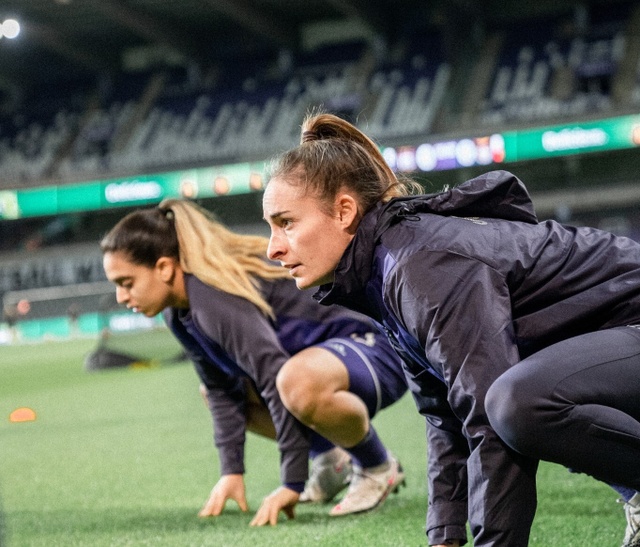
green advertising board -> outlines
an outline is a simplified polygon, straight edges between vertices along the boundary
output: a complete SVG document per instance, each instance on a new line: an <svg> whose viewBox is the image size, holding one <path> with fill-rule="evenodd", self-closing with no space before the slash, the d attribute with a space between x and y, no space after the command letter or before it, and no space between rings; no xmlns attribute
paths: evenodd
<svg viewBox="0 0 640 547"><path fill-rule="evenodd" d="M265 166L262 162L227 165L169 172L157 174L55 186L40 187L26 190L9 190L0 192L0 219L11 219L131 206L146 205L160 202L163 198L182 198L211 197L242 194L263 190L265 177Z"/></svg>
<svg viewBox="0 0 640 547"><path fill-rule="evenodd" d="M629 116L562 125L549 126L527 130L503 133L505 148L505 161L511 162L516 161L538 159L575 154L632 148L640 145L640 115Z"/></svg>
<svg viewBox="0 0 640 547"><path fill-rule="evenodd" d="M20 190L0 191L0 219L11 219L159 203L163 198L207 198L248 193L262 190L265 184L266 166L264 162L242 163L190 169L163 173ZM427 171L451 169L476 165L488 165L569 155L640 147L640 114L591 121L549 126L439 142L431 142L383 149L383 154L393 169L400 171Z"/></svg>

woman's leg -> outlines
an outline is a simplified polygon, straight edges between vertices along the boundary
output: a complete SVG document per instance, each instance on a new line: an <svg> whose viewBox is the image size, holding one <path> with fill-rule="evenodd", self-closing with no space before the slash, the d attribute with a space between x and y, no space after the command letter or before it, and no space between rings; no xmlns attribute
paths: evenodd
<svg viewBox="0 0 640 547"><path fill-rule="evenodd" d="M335 444L344 447L354 446L364 438L369 429L369 416L366 406L360 397L349 392L349 375L346 366L336 355L321 347L311 347L300 352L288 360L278 374L277 385L283 404L303 423Z"/></svg>
<svg viewBox="0 0 640 547"><path fill-rule="evenodd" d="M301 421L339 446L352 447L361 441L370 429L370 420L380 410L399 400L407 390L406 379L400 361L382 334L368 333L363 335L331 339L296 354L283 366L278 377L278 386L283 403Z"/></svg>
<svg viewBox="0 0 640 547"><path fill-rule="evenodd" d="M247 380L246 399L246 424L247 430L259 435L275 440L276 438L276 432L271 415L266 405L259 396L251 383Z"/></svg>
<svg viewBox="0 0 640 547"><path fill-rule="evenodd" d="M251 382L245 381L246 391L246 397L245 401L246 415L246 426L247 430L264 437L274 440L276 439L276 433L272 418L266 406L255 390ZM201 383L199 386L199 390L206 406L209 408L208 390L205 384Z"/></svg>
<svg viewBox="0 0 640 547"><path fill-rule="evenodd" d="M302 423L337 445L345 448L352 456L354 463L354 478L343 501L332 510L332 515L342 515L371 509L383 501L391 490L405 479L397 460L389 455L370 422L370 415L378 410L389 397L383 395L370 355L376 340L369 340L372 345L366 346L365 340L341 339L331 340L298 353L285 364L278 375L277 384L283 403ZM402 384L397 399L406 391L406 385ZM400 371L401 382L405 379Z"/></svg>
<svg viewBox="0 0 640 547"><path fill-rule="evenodd" d="M502 375L491 387L486 397L486 407L491 424L506 443L515 450L528 456L561 464L574 470L586 473L606 482L640 490L640 330L633 327L622 327L582 335L553 345L527 358Z"/></svg>

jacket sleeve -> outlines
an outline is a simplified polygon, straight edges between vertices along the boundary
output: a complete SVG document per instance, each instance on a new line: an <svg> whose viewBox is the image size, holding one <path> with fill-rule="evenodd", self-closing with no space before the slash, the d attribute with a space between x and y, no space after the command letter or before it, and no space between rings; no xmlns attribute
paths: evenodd
<svg viewBox="0 0 640 547"><path fill-rule="evenodd" d="M481 261L446 251L423 251L412 255L402 264L398 264L388 280L395 290L387 292L390 305L408 332L417 339L434 371L444 379L448 392L447 396L451 409L461 424L461 431L467 441L470 453L467 461L469 504L469 520L476 542L491 541L503 545L524 545L526 540L536 506L535 473L537 463L513 452L503 443L489 424L484 405L487 390L499 375L519 361L511 313L510 296L506 281L500 273Z"/></svg>
<svg viewBox="0 0 640 547"><path fill-rule="evenodd" d="M224 376L213 367L206 364L203 359L193 358L193 362L201 381L206 387L207 404L213 419L214 441L219 453L221 475L234 474L241 474L245 473L244 460L244 451L246 427L246 394L245 383L243 379ZM216 370L216 374L211 373Z"/></svg>
<svg viewBox="0 0 640 547"><path fill-rule="evenodd" d="M466 525L468 509L467 504L467 470L466 466L469 454L467 443L461 434L459 422L451 416L447 418L439 417L427 417L427 434L428 456L427 474L429 494L426 528L427 535L430 544L444 544L446 540L458 539L461 546L467 543Z"/></svg>
<svg viewBox="0 0 640 547"><path fill-rule="evenodd" d="M163 317L167 325L182 345L188 357L191 361L202 384L206 389L207 405L213 418L214 441L219 453L220 469L220 475L244 473L244 450L246 426L246 396L244 380L238 377L234 377L224 372L209 359L204 356L203 348L198 348L196 342L184 330L180 323L175 309L168 308L163 311Z"/></svg>
<svg viewBox="0 0 640 547"><path fill-rule="evenodd" d="M429 501L427 514L426 529L429 544L444 544L447 540L458 539L461 545L466 544L467 500L467 474L466 465L469 454L468 444L461 430L461 423L452 412L448 402L446 385L425 369L412 363L405 357L403 365L408 385L420 414L426 417L428 453L427 470Z"/></svg>
<svg viewBox="0 0 640 547"><path fill-rule="evenodd" d="M192 306L192 314L199 330L208 337L217 342L227 354L254 382L270 413L275 427L278 446L281 454L281 479L283 484L304 483L308 476L309 431L286 410L279 396L276 386L276 375L289 356L282 346L275 330L269 319L253 304L242 298L212 289L216 292L215 306Z"/></svg>

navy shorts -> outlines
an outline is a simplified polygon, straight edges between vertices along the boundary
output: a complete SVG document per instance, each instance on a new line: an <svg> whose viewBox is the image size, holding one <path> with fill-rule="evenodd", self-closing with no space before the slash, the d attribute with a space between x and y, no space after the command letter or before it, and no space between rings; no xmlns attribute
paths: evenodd
<svg viewBox="0 0 640 547"><path fill-rule="evenodd" d="M407 385L400 359L389 343L385 334L369 332L364 334L354 334L349 337L338 337L329 339L314 346L324 348L338 357L346 366L349 376L349 391L360 397L366 405L371 419L380 410L399 400L407 390Z"/></svg>

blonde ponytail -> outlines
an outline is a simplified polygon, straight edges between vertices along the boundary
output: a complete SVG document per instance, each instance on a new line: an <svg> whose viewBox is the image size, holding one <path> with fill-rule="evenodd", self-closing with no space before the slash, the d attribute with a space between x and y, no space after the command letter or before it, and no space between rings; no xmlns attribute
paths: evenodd
<svg viewBox="0 0 640 547"><path fill-rule="evenodd" d="M253 303L266 315L273 317L273 312L271 307L258 290L258 278L267 279L279 279L291 277L286 269L269 263L266 259L268 239L260 236L236 234L217 222L209 212L191 202L174 199L167 199L160 204L159 209L172 212L179 245L180 267L187 273L191 273L207 284L222 291L241 297Z"/></svg>

